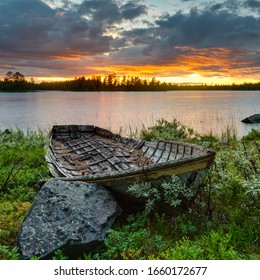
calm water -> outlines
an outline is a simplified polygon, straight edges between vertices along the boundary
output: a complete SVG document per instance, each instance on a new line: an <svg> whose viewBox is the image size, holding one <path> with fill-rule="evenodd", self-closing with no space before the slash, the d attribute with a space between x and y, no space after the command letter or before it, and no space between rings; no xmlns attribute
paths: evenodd
<svg viewBox="0 0 260 280"><path fill-rule="evenodd" d="M129 128L134 129L155 124L157 119L164 118L170 121L176 118L184 124L193 128L200 133L205 132L212 131L219 134L228 125L234 126L240 136L244 135L254 127L260 127L259 125L250 125L241 123L241 119L256 113L260 113L260 91L189 91L155 92L66 92L51 91L47 92L5 93L0 93L0 129L11 128L30 129L35 130L39 129L47 131L55 124L92 124L110 129L114 132L118 132L121 128L124 134L129 134Z"/></svg>

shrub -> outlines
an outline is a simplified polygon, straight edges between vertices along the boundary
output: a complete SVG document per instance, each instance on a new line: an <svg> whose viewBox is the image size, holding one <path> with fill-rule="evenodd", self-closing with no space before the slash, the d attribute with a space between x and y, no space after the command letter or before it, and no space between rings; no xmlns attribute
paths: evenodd
<svg viewBox="0 0 260 280"><path fill-rule="evenodd" d="M260 140L260 129L253 129L243 138L246 140L253 140L257 141L256 140L260 141L259 138Z"/></svg>
<svg viewBox="0 0 260 280"><path fill-rule="evenodd" d="M28 209L30 205L30 203L26 202L5 201L0 203L0 236L1 244L3 245L7 245L14 244L17 235L21 224L25 215L25 214Z"/></svg>
<svg viewBox="0 0 260 280"><path fill-rule="evenodd" d="M159 119L154 126L147 128L143 128L140 133L140 138L149 141L154 141L159 139L164 140L171 140L180 141L184 139L187 141L187 139L192 139L197 137L197 135L192 128L189 128L180 123L178 120L174 119L173 121L169 122L167 120L163 119Z"/></svg>
<svg viewBox="0 0 260 280"><path fill-rule="evenodd" d="M176 242L173 246L161 253L160 258L167 260L194 260L198 259L211 260L237 260L241 258L240 254L236 251L234 249L231 244L231 235L212 231L208 235L204 235L197 239L193 241L186 237L184 237L180 240Z"/></svg>
<svg viewBox="0 0 260 280"><path fill-rule="evenodd" d="M0 245L0 260L19 260L19 256L18 249L15 247L11 248L11 250L8 246L2 245Z"/></svg>
<svg viewBox="0 0 260 280"><path fill-rule="evenodd" d="M7 259L11 259L16 258L15 241L19 231L20 226L29 207L37 191L40 187L40 178L39 173L48 178L49 172L44 157L45 153L44 146L46 142L46 138L40 133L29 132L26 134L19 130L15 131L10 131L0 132L0 218L0 237L1 243L0 254L0 258Z"/></svg>
<svg viewBox="0 0 260 280"><path fill-rule="evenodd" d="M19 130L15 132L0 132L0 151L1 149L0 158L0 198L7 194L10 195L14 195L13 199L19 199L24 200L27 192L31 193L27 197L28 200L32 200L37 190L40 188L40 174L45 177L49 177L49 171L46 162L44 158L45 154L44 146L46 143L46 139L42 134L38 134L31 132L27 134Z"/></svg>
<svg viewBox="0 0 260 280"><path fill-rule="evenodd" d="M178 176L173 175L170 180L165 180L159 185L154 185L150 182L143 182L135 184L129 187L129 192L135 196L138 197L144 198L146 201L145 209L148 213L152 211L157 204L168 204L170 207L175 208L181 205L184 201L188 201L192 199L195 195L190 188L185 185Z"/></svg>

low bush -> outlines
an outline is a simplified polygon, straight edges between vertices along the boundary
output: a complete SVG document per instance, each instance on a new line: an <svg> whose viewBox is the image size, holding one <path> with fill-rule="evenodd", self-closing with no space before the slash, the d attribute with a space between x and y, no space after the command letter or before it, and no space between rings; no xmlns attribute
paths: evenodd
<svg viewBox="0 0 260 280"><path fill-rule="evenodd" d="M181 141L185 139L187 142L187 140L191 140L199 136L198 135L192 128L187 127L178 121L179 120L174 119L170 122L164 119L159 119L154 126L147 128L143 128L140 133L140 138L149 141L155 141L160 139L162 140Z"/></svg>
<svg viewBox="0 0 260 280"><path fill-rule="evenodd" d="M47 178L49 175L49 171L45 159L44 160L45 152L44 147L46 143L46 137L41 133L37 133L31 132L25 133L19 130L15 131L7 131L0 132L0 219L0 259L12 259L16 257L15 242L21 224L28 209L36 194L40 187L40 175Z"/></svg>

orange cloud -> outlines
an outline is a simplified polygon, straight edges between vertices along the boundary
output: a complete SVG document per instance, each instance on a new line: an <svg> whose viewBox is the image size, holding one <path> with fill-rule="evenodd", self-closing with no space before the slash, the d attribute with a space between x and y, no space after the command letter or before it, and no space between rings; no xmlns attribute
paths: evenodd
<svg viewBox="0 0 260 280"><path fill-rule="evenodd" d="M180 83L231 83L254 82L259 81L259 68L251 57L246 52L225 48L197 48L186 46L175 47L174 57L169 57L166 65L164 60L157 60L157 64L133 65L122 65L122 61L118 64L113 61L111 56L100 56L95 59L89 58L82 54L67 50L61 55L55 57L55 59L63 61L72 61L65 67L72 69L67 72L67 78L52 77L50 78L46 77L38 78L38 80L63 80L85 75L87 77L94 75L98 75L102 76L114 73L120 77L125 76L137 76L141 78L150 78L154 77L159 80L167 82ZM73 69L78 70L73 73Z"/></svg>
<svg viewBox="0 0 260 280"><path fill-rule="evenodd" d="M65 50L58 55L53 55L49 57L52 58L60 60L80 60L84 54L85 55L87 54L85 53L83 54L79 52L73 51L75 50L71 50L67 49L69 50Z"/></svg>
<svg viewBox="0 0 260 280"><path fill-rule="evenodd" d="M62 60L66 60L73 61L78 60L82 57L80 55L76 55L64 56L61 55L57 56L52 56L50 57L55 59Z"/></svg>
<svg viewBox="0 0 260 280"><path fill-rule="evenodd" d="M250 61L248 56L242 51L236 51L231 49L219 48L206 48L198 49L185 47L185 49L190 51L178 57L177 62L180 66L185 68L189 72L195 73L207 77L212 76L235 77L239 78L242 77L247 78L256 76L258 68L254 61Z"/></svg>
<svg viewBox="0 0 260 280"><path fill-rule="evenodd" d="M225 82L230 81L228 82L251 81L257 81L259 76L258 73L259 70L257 65L252 61L248 60L246 54L240 51L224 48L197 48L185 46L183 47L175 47L179 54L174 58L169 60L168 64L156 65L149 64L145 65L119 65L111 63L111 65L103 67L101 66L94 66L87 68L92 72L98 74L104 74L115 73L121 76L126 75L144 77L157 77L158 79L163 78L162 80L168 80L171 78L185 78L188 83L190 78L197 79L200 81L210 82L210 78L214 84L215 81L221 82L221 78Z"/></svg>
<svg viewBox="0 0 260 280"><path fill-rule="evenodd" d="M106 74L107 73L115 73L119 75L140 76L144 77L145 76L159 76L167 74L172 74L173 70L177 71L179 66L175 65L112 65L110 66L103 67L101 66L97 67L93 66L94 67L88 67L94 72L98 72Z"/></svg>

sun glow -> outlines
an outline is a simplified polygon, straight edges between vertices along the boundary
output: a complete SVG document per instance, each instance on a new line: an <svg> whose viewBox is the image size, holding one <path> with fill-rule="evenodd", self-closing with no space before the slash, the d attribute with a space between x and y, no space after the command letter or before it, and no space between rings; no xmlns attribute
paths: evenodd
<svg viewBox="0 0 260 280"><path fill-rule="evenodd" d="M79 60L78 69L82 69L82 74L77 73L75 76L61 77L36 77L36 81L62 81L74 79L77 76L84 76L87 78L95 75L103 77L110 74L116 74L119 78L124 76L137 77L148 79L155 78L162 82L184 84L229 84L236 83L240 84L246 82L254 83L260 81L257 72L258 68L250 61L243 59L244 55L243 53L231 49L219 48L197 48L185 46L181 47L176 47L174 51L178 53L175 58L173 54L168 60L166 65L164 61L159 61L155 64L151 64L137 65L133 60L132 65L116 64L110 53L104 53L102 59L96 61L85 60L85 65L80 64L80 54L75 54L71 53L67 56L57 56L56 59L65 60L74 60L76 66Z"/></svg>
<svg viewBox="0 0 260 280"><path fill-rule="evenodd" d="M75 78L67 77L35 77L35 80L38 82L55 82L62 81L71 80Z"/></svg>

